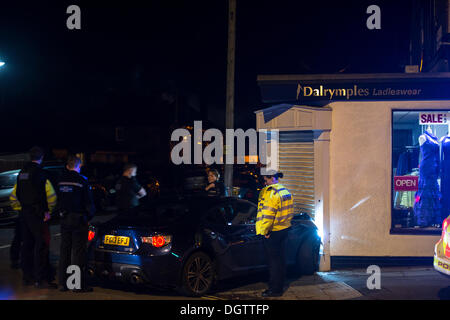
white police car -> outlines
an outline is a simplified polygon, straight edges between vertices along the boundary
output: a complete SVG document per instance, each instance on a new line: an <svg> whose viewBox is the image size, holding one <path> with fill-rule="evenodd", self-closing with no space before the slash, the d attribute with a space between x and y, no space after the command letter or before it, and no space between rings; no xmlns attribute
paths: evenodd
<svg viewBox="0 0 450 320"><path fill-rule="evenodd" d="M450 220L450 216L443 221L442 234L440 239L435 246L434 261L434 269L450 277Z"/></svg>

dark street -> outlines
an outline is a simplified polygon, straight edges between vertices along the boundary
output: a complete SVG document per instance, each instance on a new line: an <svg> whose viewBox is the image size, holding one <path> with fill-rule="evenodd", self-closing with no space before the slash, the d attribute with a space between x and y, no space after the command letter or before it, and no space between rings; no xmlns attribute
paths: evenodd
<svg viewBox="0 0 450 320"><path fill-rule="evenodd" d="M445 300L450 300L450 279L434 271L432 267L388 267L382 268L381 281L381 289L368 290L366 283L369 275L362 269L354 269L334 270L327 272L319 272L314 276L290 277L287 281L288 289L283 297L271 299L292 300ZM38 300L168 300L266 300L261 297L261 293L266 287L267 274L261 273L244 278L237 278L222 282L209 294L199 298L191 298L183 296L172 290L165 290L154 288L139 288L118 282L106 282L99 279L91 280L95 291L91 293L62 293L57 290L43 289L39 290L31 287L23 287L21 283L21 271L11 269L9 263L9 250L13 229L3 226L0 233L0 280L1 288L0 295L1 299ZM51 225L51 259L52 265L57 266L60 240L59 225ZM95 218L93 222L105 221L111 218L112 214L104 214Z"/></svg>

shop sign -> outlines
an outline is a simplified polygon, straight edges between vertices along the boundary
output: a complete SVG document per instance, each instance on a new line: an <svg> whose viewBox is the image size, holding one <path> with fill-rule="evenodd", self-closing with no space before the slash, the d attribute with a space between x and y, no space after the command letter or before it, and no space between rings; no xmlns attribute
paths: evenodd
<svg viewBox="0 0 450 320"><path fill-rule="evenodd" d="M320 79L306 80L288 80L284 81L268 80L259 80L259 84L261 91L263 101L267 103L306 103L315 102L328 103L334 101L380 101L423 100L450 100L450 92L448 89L450 85L450 78L434 78L431 76L428 78L406 79L378 78L374 75L374 79L332 79L324 80Z"/></svg>
<svg viewBox="0 0 450 320"><path fill-rule="evenodd" d="M448 117L449 113L447 112L428 112L424 113L420 113L419 120L419 124L422 125L447 125L448 123Z"/></svg>
<svg viewBox="0 0 450 320"><path fill-rule="evenodd" d="M418 177L416 176L395 176L394 179L394 191L417 191L418 189Z"/></svg>

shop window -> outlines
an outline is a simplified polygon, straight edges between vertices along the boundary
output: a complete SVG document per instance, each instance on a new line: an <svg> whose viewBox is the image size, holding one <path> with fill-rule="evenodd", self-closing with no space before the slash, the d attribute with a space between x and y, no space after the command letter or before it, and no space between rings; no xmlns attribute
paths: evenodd
<svg viewBox="0 0 450 320"><path fill-rule="evenodd" d="M394 110L392 116L392 222L391 233L440 234L441 223L450 213L450 110L416 110L412 111Z"/></svg>

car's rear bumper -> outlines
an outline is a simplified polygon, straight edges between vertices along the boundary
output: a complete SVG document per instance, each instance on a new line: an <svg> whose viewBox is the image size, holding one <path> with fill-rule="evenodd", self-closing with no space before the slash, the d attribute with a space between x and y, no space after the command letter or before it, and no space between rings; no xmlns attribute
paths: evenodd
<svg viewBox="0 0 450 320"><path fill-rule="evenodd" d="M170 253L165 255L157 256L150 256L136 255L124 253L118 253L109 251L95 250L94 256L90 258L88 265L91 273L98 277L110 279L116 279L135 284L145 284L166 287L175 287L178 283L181 265L181 261Z"/></svg>
<svg viewBox="0 0 450 320"><path fill-rule="evenodd" d="M442 248L442 241L440 241L436 244L435 248L434 261L433 265L435 270L448 276L450 276L450 258L444 256Z"/></svg>
<svg viewBox="0 0 450 320"><path fill-rule="evenodd" d="M134 284L148 283L149 281L146 276L141 266L136 265L132 265L117 263L107 263L95 261L91 261L88 265L88 270L90 274L105 279L117 279Z"/></svg>

